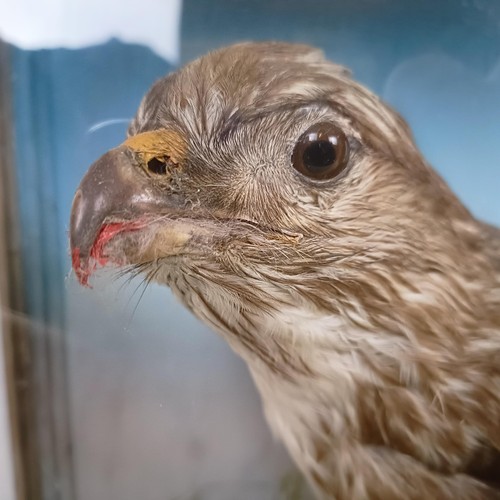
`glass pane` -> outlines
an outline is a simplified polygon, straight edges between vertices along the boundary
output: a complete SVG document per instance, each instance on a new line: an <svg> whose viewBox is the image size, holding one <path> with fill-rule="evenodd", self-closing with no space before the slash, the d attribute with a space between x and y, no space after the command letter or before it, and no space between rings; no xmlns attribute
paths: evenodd
<svg viewBox="0 0 500 500"><path fill-rule="evenodd" d="M115 12L119 22L112 21L95 2L75 1L57 8L49 2L20 1L20 9L37 9L47 2L47 8L24 34L18 11L0 8L0 33L10 45L16 168L27 319L33 340L43 497L81 500L245 499L311 498L283 446L273 439L262 415L261 401L244 364L217 335L199 322L173 298L168 289L153 285L146 288L140 278L130 280L111 268L102 270L91 280L92 289L80 287L70 271L68 221L74 191L90 164L106 151L121 143L143 95L155 80L207 50L244 39L278 39L320 46L330 58L352 70L356 78L396 108L412 127L418 147L478 218L500 225L498 111L500 109L500 8L497 1L297 0L172 2L172 11L160 0L134 3L106 0L104 10Z"/></svg>

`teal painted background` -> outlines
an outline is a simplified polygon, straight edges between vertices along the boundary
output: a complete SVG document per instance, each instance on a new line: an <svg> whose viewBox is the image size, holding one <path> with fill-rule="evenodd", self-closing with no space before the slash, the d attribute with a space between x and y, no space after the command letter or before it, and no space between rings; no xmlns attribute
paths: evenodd
<svg viewBox="0 0 500 500"><path fill-rule="evenodd" d="M174 68L145 47L128 45L113 40L103 45L74 50L12 51L17 174L22 225L22 246L28 311L34 319L65 332L70 410L77 498L81 500L110 499L246 499L293 498L282 489L293 469L282 448L273 442L262 419L259 402L244 366L221 341L176 304L168 290L152 287L140 299L136 281L123 289L112 273L104 270L94 282L94 290L79 289L70 273L67 234L70 207L74 191L89 165L108 149L121 142L129 119L152 82ZM182 63L223 44L250 39L277 39L310 43L323 48L329 57L353 70L355 77L379 94L403 114L411 126L422 152L478 217L500 225L500 1L321 0L184 1L181 34ZM98 125L114 119L107 127Z"/></svg>

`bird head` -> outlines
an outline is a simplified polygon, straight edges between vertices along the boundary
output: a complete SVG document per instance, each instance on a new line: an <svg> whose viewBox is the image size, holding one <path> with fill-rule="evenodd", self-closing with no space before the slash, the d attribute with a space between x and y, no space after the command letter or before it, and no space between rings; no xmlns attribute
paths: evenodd
<svg viewBox="0 0 500 500"><path fill-rule="evenodd" d="M407 314L400 322L405 328L422 323L422 307L432 306L434 296L443 305L460 299L448 297L451 286L447 276L477 277L486 268L469 257L478 237L473 218L421 156L403 119L371 92L353 80L347 70L326 60L320 51L307 46L281 43L243 43L210 53L155 83L142 101L123 144L105 154L92 165L77 190L72 207L70 236L74 270L80 282L85 285L96 266L108 262L148 274L148 278L169 285L189 308L219 330L241 334L241 314L252 324L251 314L270 315L293 308L306 310L318 315L340 314L358 323L369 322L397 330L394 314ZM420 298L414 308L408 298Z"/></svg>

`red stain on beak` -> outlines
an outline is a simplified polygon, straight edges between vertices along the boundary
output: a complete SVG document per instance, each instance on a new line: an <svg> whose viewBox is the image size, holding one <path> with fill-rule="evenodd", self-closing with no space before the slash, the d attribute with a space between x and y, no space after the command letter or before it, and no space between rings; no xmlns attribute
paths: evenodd
<svg viewBox="0 0 500 500"><path fill-rule="evenodd" d="M104 255L104 248L114 237L123 232L130 232L139 230L145 226L144 221L134 221L132 222L120 222L105 224L102 225L90 251L90 255L86 258L82 258L80 248L77 247L72 249L72 266L79 282L83 286L89 286L88 282L89 278L98 266L105 266L109 261L111 257Z"/></svg>
<svg viewBox="0 0 500 500"><path fill-rule="evenodd" d="M80 284L84 286L88 286L88 280L90 273L87 269L88 266L85 266L85 270L83 267L81 262L80 249L78 248L73 248L71 253L72 261L72 266L76 274L78 280Z"/></svg>

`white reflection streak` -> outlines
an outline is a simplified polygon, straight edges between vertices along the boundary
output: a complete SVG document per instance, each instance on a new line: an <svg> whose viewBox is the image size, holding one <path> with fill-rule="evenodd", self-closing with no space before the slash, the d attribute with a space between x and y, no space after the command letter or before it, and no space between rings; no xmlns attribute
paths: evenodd
<svg viewBox="0 0 500 500"><path fill-rule="evenodd" d="M115 119L111 119L105 120L98 122L93 125L87 130L87 134L90 134L95 132L105 127L109 126L123 123L127 123L131 121L131 118L117 118Z"/></svg>
<svg viewBox="0 0 500 500"><path fill-rule="evenodd" d="M84 48L92 45L105 43L112 38L117 38L123 43L147 46L166 60L174 64L179 61L180 33L182 0L143 0L139 1L127 0L108 0L104 2L107 8L103 9L101 0L22 0L10 2L0 0L0 32L3 39L24 49L61 48Z"/></svg>

